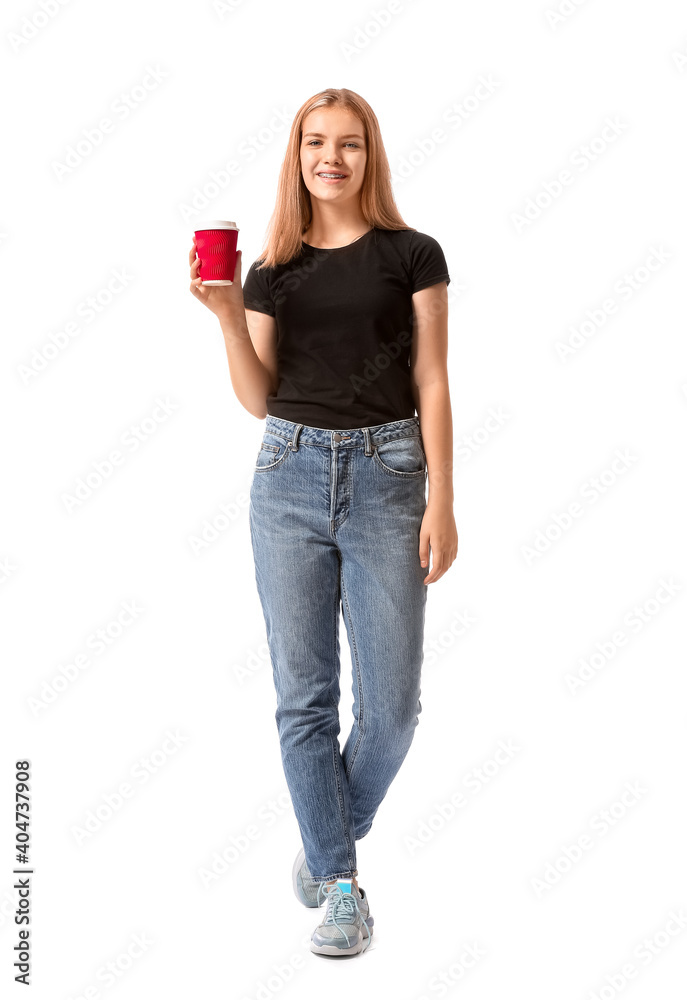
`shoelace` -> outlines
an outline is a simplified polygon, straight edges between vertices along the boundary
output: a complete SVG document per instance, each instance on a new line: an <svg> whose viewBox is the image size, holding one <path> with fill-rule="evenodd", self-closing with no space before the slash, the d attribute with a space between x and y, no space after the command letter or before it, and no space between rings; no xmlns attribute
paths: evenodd
<svg viewBox="0 0 687 1000"><path fill-rule="evenodd" d="M367 943L363 945L363 951L370 945L371 939L369 928L359 908L357 899L353 893L344 892L337 883L328 886L326 883L321 883L318 889L318 904L320 900L320 891L327 897L327 906L326 915L323 923L329 925L333 924L344 934L348 946L350 946L350 940L344 929L338 924L337 917L344 920L344 922L351 923L356 910L367 930Z"/></svg>

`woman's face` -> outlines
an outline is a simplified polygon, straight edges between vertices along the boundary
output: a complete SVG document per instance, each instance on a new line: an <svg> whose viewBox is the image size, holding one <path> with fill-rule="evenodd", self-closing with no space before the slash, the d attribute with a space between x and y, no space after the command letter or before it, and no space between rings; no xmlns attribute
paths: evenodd
<svg viewBox="0 0 687 1000"><path fill-rule="evenodd" d="M349 111L338 108L325 108L311 111L303 120L300 155L303 178L311 196L323 201L341 203L358 198L363 181L367 155L362 123ZM341 180L328 180L320 176L321 173L334 173L346 175Z"/></svg>

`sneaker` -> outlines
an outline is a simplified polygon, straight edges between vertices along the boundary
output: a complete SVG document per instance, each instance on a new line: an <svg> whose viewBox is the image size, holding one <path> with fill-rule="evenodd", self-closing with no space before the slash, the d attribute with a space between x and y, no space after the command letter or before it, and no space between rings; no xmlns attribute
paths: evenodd
<svg viewBox="0 0 687 1000"><path fill-rule="evenodd" d="M322 904L319 895L319 882L313 882L305 858L305 853L302 847L295 860L292 872L292 879L294 891L300 902L307 907L318 907Z"/></svg>
<svg viewBox="0 0 687 1000"><path fill-rule="evenodd" d="M370 915L368 898L365 890L357 888L351 879L340 879L332 885L322 882L320 891L327 902L325 918L316 928L312 935L310 948L313 953L335 956L359 954L369 946L373 930L374 918Z"/></svg>

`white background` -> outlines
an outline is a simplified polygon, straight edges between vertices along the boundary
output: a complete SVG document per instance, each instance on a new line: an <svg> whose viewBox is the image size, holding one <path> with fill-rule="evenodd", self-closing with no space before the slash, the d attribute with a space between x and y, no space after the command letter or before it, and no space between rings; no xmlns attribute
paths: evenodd
<svg viewBox="0 0 687 1000"><path fill-rule="evenodd" d="M204 996L238 998L361 996L495 998L516 993L540 1000L683 997L687 950L684 832L687 341L685 331L687 17L678 0L560 2L506 2L425 2L385 3L239 2L220 10L208 2L72 2L43 17L39 2L6 4L2 16L3 170L0 255L3 312L1 585L3 671L0 971L7 996L24 995L14 977L14 761L32 760L32 995L41 999ZM282 772L274 714L276 704L250 548L247 494L263 427L233 396L219 324L189 292L188 253L195 221L210 217L236 220L246 269L261 250L291 121L303 101L328 86L351 88L368 100L378 116L404 221L439 240L448 261L458 559L429 593L420 724L411 751L358 852L361 885L368 890L376 923L372 948L357 961L321 959L307 949L318 915L295 900L289 878L300 838ZM69 153L106 116L115 127L70 170L59 172ZM342 631L342 745L352 721L350 659ZM196 211L190 205L232 159L241 169ZM124 461L99 480L93 470L118 448ZM122 93L140 100L124 119L112 113ZM573 181L547 200L546 187L566 168ZM127 781L132 794L109 812L104 803ZM589 678L573 690L569 681L596 652ZM578 346L563 360L557 348L583 327ZM91 473L90 490L71 508L67 499ZM215 537L199 552L191 543L215 522ZM98 653L88 638L108 627L108 645ZM143 430L135 452L124 444L131 425ZM555 522L576 502L579 515L561 529ZM99 302L92 322L81 314L89 296ZM224 852L224 873L202 881ZM140 610L116 625L127 601ZM107 292L115 271L129 278ZM501 740L516 750L495 758Z"/></svg>

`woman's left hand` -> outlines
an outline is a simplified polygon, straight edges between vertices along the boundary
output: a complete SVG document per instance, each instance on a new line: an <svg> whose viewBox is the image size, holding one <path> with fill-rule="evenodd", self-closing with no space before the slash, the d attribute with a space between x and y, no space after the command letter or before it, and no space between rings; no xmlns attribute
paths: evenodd
<svg viewBox="0 0 687 1000"><path fill-rule="evenodd" d="M458 545L458 537L452 505L442 501L431 502L431 498L427 504L420 531L419 557L422 567L429 565L430 546L432 557L432 569L423 581L425 585L435 582L445 574L457 557Z"/></svg>

